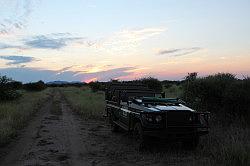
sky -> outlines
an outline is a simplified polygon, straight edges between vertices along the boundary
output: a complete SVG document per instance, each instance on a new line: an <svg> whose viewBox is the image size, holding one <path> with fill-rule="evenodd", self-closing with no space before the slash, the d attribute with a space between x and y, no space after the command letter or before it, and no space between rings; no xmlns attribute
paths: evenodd
<svg viewBox="0 0 250 166"><path fill-rule="evenodd" d="M250 0L184 0L180 1L174 0L75 0L68 1L56 0L0 0L0 75L6 75L18 81L27 82L42 80L46 82L59 80L66 81L107 81L111 79L130 80L151 76L163 80L182 80L189 72L198 72L199 77L222 72L230 72L240 78L250 76Z"/></svg>

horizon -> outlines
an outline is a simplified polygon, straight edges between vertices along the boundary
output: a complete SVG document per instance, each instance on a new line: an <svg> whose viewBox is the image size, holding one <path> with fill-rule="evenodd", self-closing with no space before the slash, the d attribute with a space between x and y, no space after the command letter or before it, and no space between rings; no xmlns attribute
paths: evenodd
<svg viewBox="0 0 250 166"><path fill-rule="evenodd" d="M75 80L71 81L63 80L52 80L48 81L40 80L30 81L24 82L12 79L13 78L9 77L10 80L16 82L20 82L24 84L29 83L33 83L41 81L45 83L46 84L53 84L57 82L57 83L59 82L63 84L74 83L79 83L88 84L92 82L105 82L103 83L112 82L110 81L114 80L119 82L134 81L146 78L151 78L156 79L161 82L167 81L174 82L180 82L185 81L185 77L191 73L186 73L188 74L184 77L180 79L173 80L169 79L164 79L160 80L157 78L149 76L147 77L143 77L135 79L121 80L117 79L113 79L102 81L94 79L94 80L79 81ZM231 74L236 78L234 79L242 80L250 78L249 76L246 76L242 75L241 77L237 77L237 75L230 73L216 73L209 75L205 75L201 76L197 74L197 78L205 78L209 76L214 76L218 74Z"/></svg>
<svg viewBox="0 0 250 166"><path fill-rule="evenodd" d="M0 0L0 76L5 75L15 80L27 83L41 80L45 82L58 81L79 81L84 82L97 81L107 81L111 79L132 80L150 76L161 80L181 80L189 73L198 71L198 76L205 76L220 73L234 73L238 79L250 76L250 9L250 1L246 0L224 0L220 1L212 0L208 1L186 0L179 2L173 0L143 1L136 0L120 1L80 0L71 1L27 0Z"/></svg>

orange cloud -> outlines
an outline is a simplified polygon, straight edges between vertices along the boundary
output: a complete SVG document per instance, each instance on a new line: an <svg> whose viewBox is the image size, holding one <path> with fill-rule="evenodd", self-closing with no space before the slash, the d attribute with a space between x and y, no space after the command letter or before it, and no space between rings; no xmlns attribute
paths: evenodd
<svg viewBox="0 0 250 166"><path fill-rule="evenodd" d="M97 81L97 77L96 77L82 81L88 83Z"/></svg>

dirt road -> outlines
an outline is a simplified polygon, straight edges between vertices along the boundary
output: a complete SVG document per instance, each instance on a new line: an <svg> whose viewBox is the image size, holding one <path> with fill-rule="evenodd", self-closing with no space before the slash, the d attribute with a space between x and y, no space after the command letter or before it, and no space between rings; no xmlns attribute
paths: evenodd
<svg viewBox="0 0 250 166"><path fill-rule="evenodd" d="M185 165L189 162L191 156L184 153L178 153L168 159L162 160L163 156L166 156L166 153L138 152L134 147L132 141L129 137L126 132L115 133L111 133L108 125L104 121L92 120L87 121L82 119L72 111L61 93L55 92L51 99L46 103L29 124L19 135L18 139L3 150L6 153L0 159L0 165L5 166L14 166L49 165L68 165L76 166L81 165L85 166L92 165L114 165L118 166L123 165L164 165L168 162L168 165L175 165L177 160L181 159L180 161Z"/></svg>

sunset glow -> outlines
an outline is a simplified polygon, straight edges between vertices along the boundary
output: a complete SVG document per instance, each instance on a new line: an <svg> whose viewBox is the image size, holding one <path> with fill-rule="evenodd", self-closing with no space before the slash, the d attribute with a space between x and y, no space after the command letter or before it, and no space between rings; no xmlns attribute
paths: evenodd
<svg viewBox="0 0 250 166"><path fill-rule="evenodd" d="M84 82L88 83L98 81L97 78L92 78L90 79L81 81Z"/></svg>

